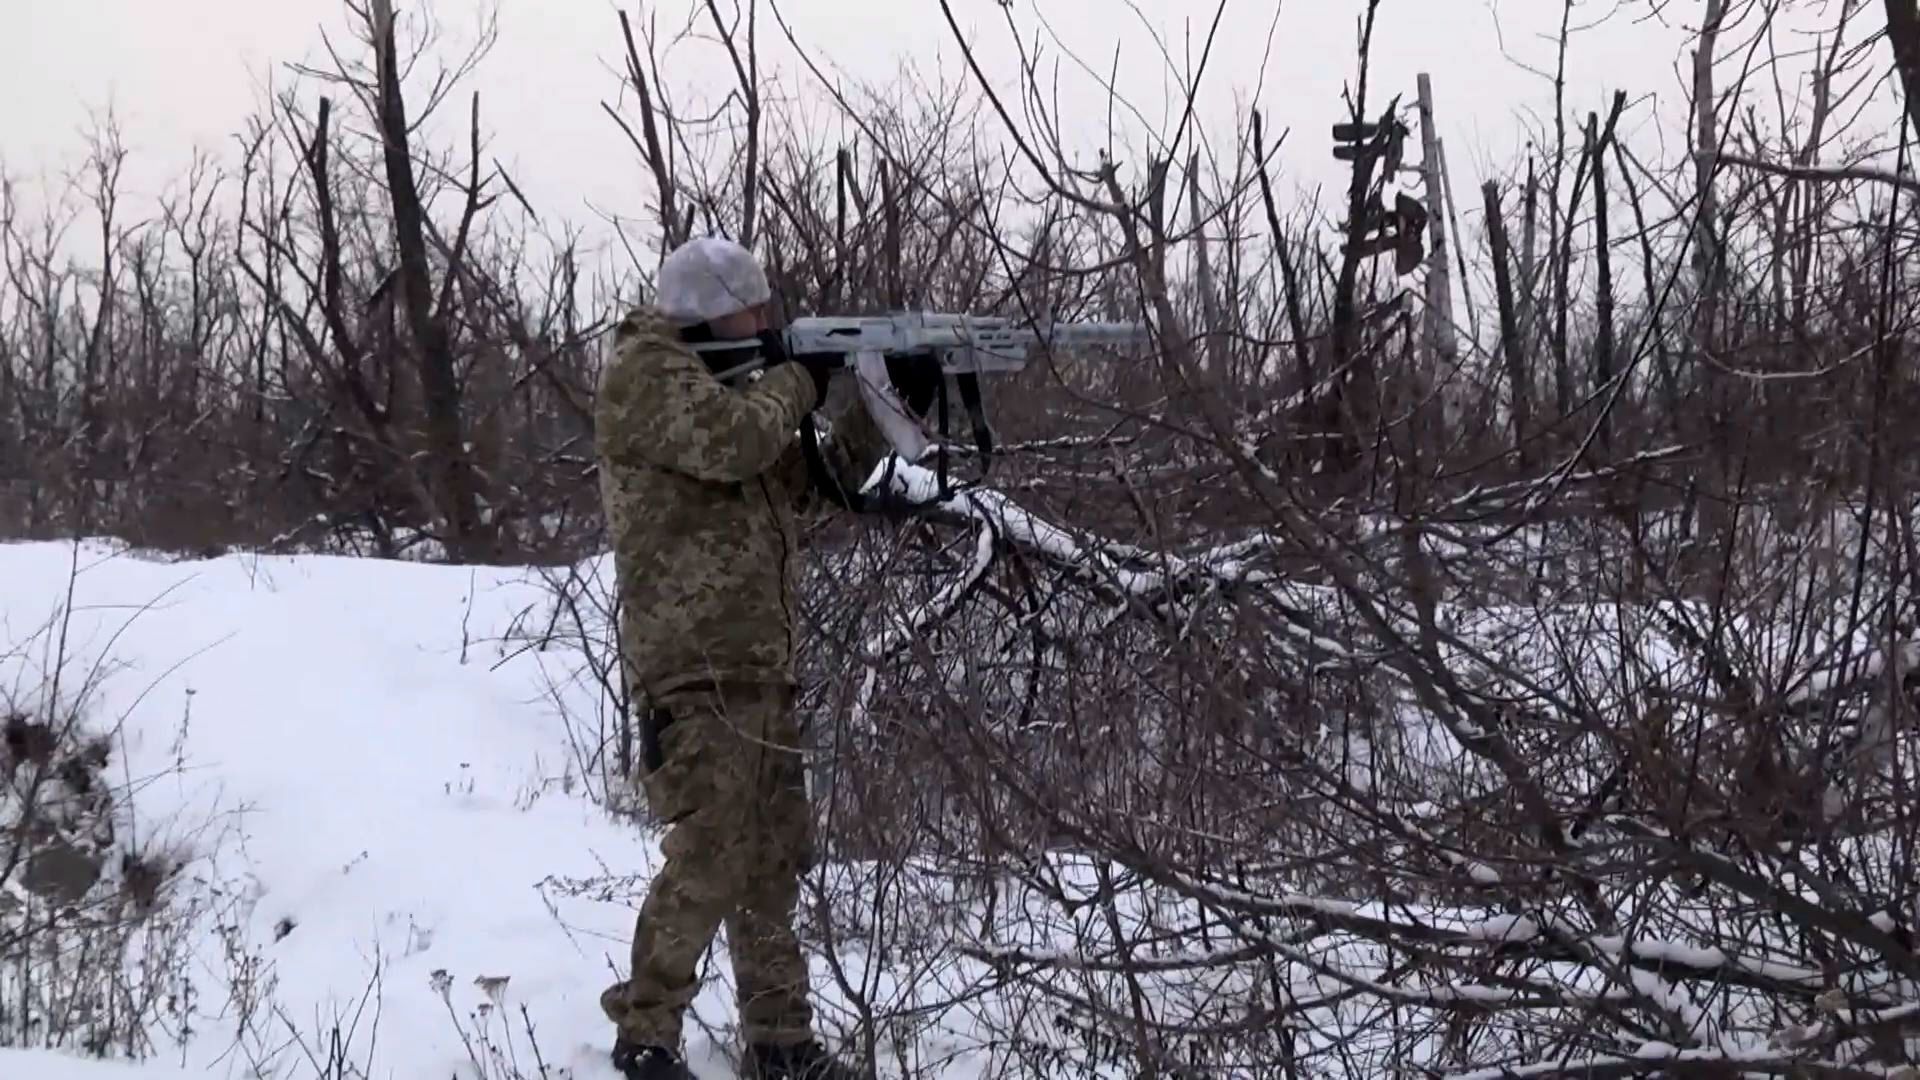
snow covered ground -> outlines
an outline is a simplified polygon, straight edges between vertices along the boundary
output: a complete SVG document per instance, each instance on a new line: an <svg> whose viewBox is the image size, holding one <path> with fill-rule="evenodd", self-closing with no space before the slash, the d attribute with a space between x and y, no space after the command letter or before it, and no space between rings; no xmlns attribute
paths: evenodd
<svg viewBox="0 0 1920 1080"><path fill-rule="evenodd" d="M499 636L517 614L544 604L541 582L529 573L320 557L161 561L99 545L0 545L0 692L30 695L50 663L48 627L72 595L68 672L105 664L91 714L99 727L120 726L115 745L141 845L178 849L193 860L187 873L214 898L192 940L202 997L194 1035L160 1051L184 1075L311 1076L337 1020L348 1061L377 1077L512 1077L488 1046L529 1077L613 1077L597 994L622 969L634 909L657 858L656 837L605 812L581 790L551 679L566 660L522 651ZM720 944L686 1037L699 1076L731 1076L733 1004ZM85 1080L183 1075L173 1070L79 1063L51 1052L0 1051L0 1079ZM235 973L227 942L257 951L275 1009L259 1010L246 1033L225 995ZM577 686L558 695L591 711L590 691Z"/></svg>
<svg viewBox="0 0 1920 1080"><path fill-rule="evenodd" d="M113 735L110 777L127 799L119 844L178 855L187 866L177 883L191 996L154 1025L155 1061L137 1066L81 1061L62 1052L0 1050L0 1080L151 1080L192 1076L266 1080L607 1080L610 1033L596 999L622 970L634 912L658 859L656 836L608 811L583 788L578 725L603 706L596 688L578 679L576 649L531 650L509 627L542 623L552 597L537 573L319 556L171 561L97 544L0 544L0 705L36 701L64 634L63 699L85 692L88 724ZM837 916L837 965L814 951L814 987L828 1037L851 1012L848 979L875 1013L883 1076L984 1076L989 1050L1022 1063L996 1073L1085 1075L1089 1060L1133 1076L1086 1023L1077 1035L1055 992L1066 988L1121 1008L1132 984L1097 974L1115 921L1127 923L1128 950L1152 940L1156 972L1138 983L1169 1028L1221 1029L1259 1008L1267 974L1192 955L1196 926L1219 914L1131 891L1106 911L1085 899L1105 888L1075 857L1056 850L1058 899L1008 889L988 917L953 867L827 865L821 880L871 904ZM1312 1003L1314 1025L1286 1035L1301 1051L1382 1063L1400 1043L1377 1009L1510 990L1451 978L1447 969L1402 979L1376 1001L1353 997L1352 980L1374 988L1397 957L1366 932L1321 926L1311 938L1274 938L1293 1001ZM1687 666L1641 612L1509 608L1460 614L1457 628L1550 686L1570 667L1614 668L1622 639L1633 638L1652 667ZM1532 939L1542 923L1489 912L1387 908L1278 893L1218 909L1277 913L1285 906L1418 924L1423 949L1439 927L1476 941ZM1702 968L1744 968L1813 979L1794 950L1754 940L1734 958L1680 912L1639 931L1635 955L1689 956ZM734 1006L723 938L711 956L685 1037L698 1076L734 1077ZM1406 727L1414 758L1445 759L1452 748L1432 722ZM1601 984L1592 965L1536 975L1549 988L1592 994ZM1729 1054L1759 1053L1772 1021L1754 1020L1716 1043ZM1035 965L1012 993L995 984L994 969ZM1044 547L1053 537L1016 519L1005 530ZM1483 882L1499 872L1465 851L1460 867ZM1418 806L1398 810L1408 827L1426 828ZM1588 944L1615 956L1622 939L1591 937ZM9 909L9 884L0 885L0 932ZM888 1067L904 1047L915 1068Z"/></svg>
<svg viewBox="0 0 1920 1080"><path fill-rule="evenodd" d="M114 1061L98 1061L53 1051L31 1051L0 1049L0 1076L10 1080L183 1080L198 1074L149 1062L136 1065Z"/></svg>

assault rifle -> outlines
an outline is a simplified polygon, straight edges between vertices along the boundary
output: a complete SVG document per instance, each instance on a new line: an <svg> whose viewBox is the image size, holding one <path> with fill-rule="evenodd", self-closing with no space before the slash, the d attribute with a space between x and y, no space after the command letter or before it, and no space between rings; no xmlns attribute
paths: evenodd
<svg viewBox="0 0 1920 1080"><path fill-rule="evenodd" d="M901 403L888 373L890 367L931 363L938 365L937 396L939 433L944 437L948 427L947 377L951 377L968 413L984 474L990 463L995 441L985 413L979 376L1022 371L1037 353L1055 349L1076 350L1092 346L1146 345L1151 339L1143 323L1095 322L1027 324L1005 317L915 312L880 316L801 317L776 332L787 356L837 356L833 366L854 369L866 407L903 459L917 462L929 444L919 418ZM711 372L724 382L736 382L785 359L756 339L691 342L688 347L703 355ZM810 417L802 431L804 445L820 479L817 437ZM938 475L941 498L950 496L944 442L939 445ZM858 498L833 489L835 500L858 509Z"/></svg>

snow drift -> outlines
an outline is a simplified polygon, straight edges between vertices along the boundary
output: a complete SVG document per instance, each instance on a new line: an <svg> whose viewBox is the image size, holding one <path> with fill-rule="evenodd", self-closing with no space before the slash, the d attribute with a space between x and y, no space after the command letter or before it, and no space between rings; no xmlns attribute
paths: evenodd
<svg viewBox="0 0 1920 1080"><path fill-rule="evenodd" d="M34 701L59 667L68 690L85 690L84 723L111 736L123 843L178 856L178 892L191 896L195 916L185 948L198 1001L155 1037L150 1053L195 1075L296 1077L317 1073L330 1060L373 1076L613 1076L604 1055L611 1035L595 999L622 968L632 919L657 856L654 837L633 821L618 820L582 791L562 711L594 708L589 687L568 685L554 658L502 639L503 628L545 600L536 574L321 557L163 561L95 543L0 546L0 688ZM731 1076L733 1004L722 939L687 1030L688 1050L701 1076ZM57 1079L119 1075L48 1052L0 1051L0 1076Z"/></svg>

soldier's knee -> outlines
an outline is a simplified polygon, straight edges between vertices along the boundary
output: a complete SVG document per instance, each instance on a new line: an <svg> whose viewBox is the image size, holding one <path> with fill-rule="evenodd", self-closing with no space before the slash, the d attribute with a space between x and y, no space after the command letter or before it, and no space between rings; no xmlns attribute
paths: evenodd
<svg viewBox="0 0 1920 1080"><path fill-rule="evenodd" d="M662 845L663 852L679 876L700 882L703 888L711 891L736 892L756 874L758 865L768 856L765 844L758 841L751 814L747 813L740 799L721 799L703 806L689 814L670 829Z"/></svg>

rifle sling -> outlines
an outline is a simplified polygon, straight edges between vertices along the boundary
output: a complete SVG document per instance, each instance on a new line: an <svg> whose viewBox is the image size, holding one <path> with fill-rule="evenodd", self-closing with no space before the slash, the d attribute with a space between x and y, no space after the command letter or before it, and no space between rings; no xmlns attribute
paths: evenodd
<svg viewBox="0 0 1920 1080"><path fill-rule="evenodd" d="M971 422L975 443L982 456L981 475L983 479L990 466L994 443L992 434L986 419L978 373L970 371L956 373L954 379Z"/></svg>
<svg viewBox="0 0 1920 1080"><path fill-rule="evenodd" d="M937 381L936 400L937 404L939 440L936 446L936 458L938 497L943 501L951 496L951 490L948 479L946 444L949 431L949 401L946 380L942 378Z"/></svg>
<svg viewBox="0 0 1920 1080"><path fill-rule="evenodd" d="M859 491L846 491L826 462L819 446L819 437L813 416L810 412L802 419L801 436L803 454L813 486L831 503L855 513L863 513L866 508L866 499Z"/></svg>

